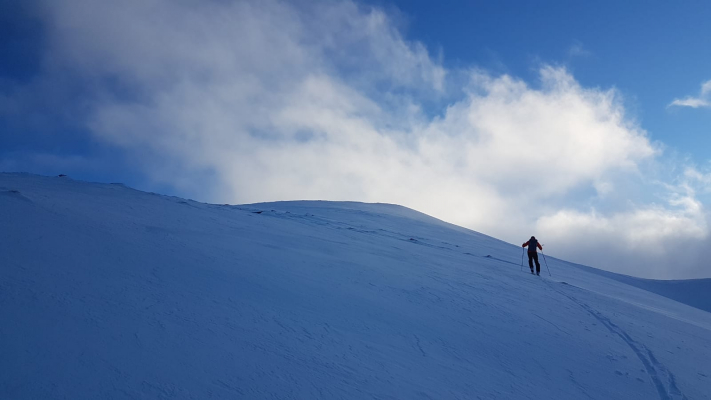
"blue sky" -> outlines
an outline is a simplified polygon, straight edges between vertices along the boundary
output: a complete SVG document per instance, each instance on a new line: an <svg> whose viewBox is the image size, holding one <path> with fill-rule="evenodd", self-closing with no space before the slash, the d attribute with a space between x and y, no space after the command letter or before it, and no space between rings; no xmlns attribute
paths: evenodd
<svg viewBox="0 0 711 400"><path fill-rule="evenodd" d="M0 2L0 170L69 175L79 179L125 183L137 188L223 204L296 199L349 200L398 203L514 243L536 233L552 254L605 269L647 277L670 278L709 277L705 254L711 239L708 209L711 190L711 82L711 27L711 5L703 2L628 2L336 1L216 0L196 3L164 0Z"/></svg>
<svg viewBox="0 0 711 400"><path fill-rule="evenodd" d="M629 110L635 114L652 138L704 162L711 158L711 113L697 110L666 109L672 99L698 94L701 83L710 80L711 52L711 29L708 22L711 17L711 2L630 1L607 1L585 2L557 1L536 2L516 1L459 1L437 2L415 0L390 2L378 1L373 3L385 7L396 7L402 14L408 37L422 41L432 50L442 49L445 65L477 65L535 81L539 62L566 65L583 86L616 87L624 96Z"/></svg>

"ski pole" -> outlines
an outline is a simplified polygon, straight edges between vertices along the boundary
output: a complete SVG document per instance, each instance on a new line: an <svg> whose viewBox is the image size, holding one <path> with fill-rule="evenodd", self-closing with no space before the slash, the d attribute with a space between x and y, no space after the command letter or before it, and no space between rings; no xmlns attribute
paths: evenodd
<svg viewBox="0 0 711 400"><path fill-rule="evenodd" d="M548 270L549 274L549 276L552 276L550 272L550 270L547 263L545 256L543 252L543 250L541 250L541 254L543 255L544 261Z"/></svg>
<svg viewBox="0 0 711 400"><path fill-rule="evenodd" d="M524 250L522 246L522 258L520 271L522 272L523 263L524 255Z"/></svg>

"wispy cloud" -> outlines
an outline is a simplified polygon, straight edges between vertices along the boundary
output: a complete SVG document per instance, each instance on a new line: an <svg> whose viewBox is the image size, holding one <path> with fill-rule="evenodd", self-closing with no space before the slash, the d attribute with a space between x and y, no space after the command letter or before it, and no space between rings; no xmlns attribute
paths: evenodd
<svg viewBox="0 0 711 400"><path fill-rule="evenodd" d="M609 269L647 276L670 276L668 259L643 250L645 241L666 252L662 243L679 242L705 247L708 235L705 209L692 192L678 194L674 187L649 187L646 167L662 154L643 129L627 116L618 91L582 87L565 68L541 67L538 82L530 83L509 75L496 75L479 69L449 70L420 43L406 39L382 10L345 1L285 2L276 0L180 2L166 0L107 2L79 0L68 3L45 2L51 37L49 58L58 71L72 71L95 90L86 122L95 139L128 152L154 181L178 187L184 195L203 200L235 203L292 199L360 200L398 203L515 243L534 233L545 239L552 253ZM645 262L626 267L606 261L637 257ZM661 191L669 200L659 204L648 201L652 190ZM205 186L206 174L214 184Z"/></svg>
<svg viewBox="0 0 711 400"><path fill-rule="evenodd" d="M578 41L575 41L570 47L568 50L568 56L571 57L584 57L584 58L592 56L592 52L587 49L583 46L582 42Z"/></svg>
<svg viewBox="0 0 711 400"><path fill-rule="evenodd" d="M676 106L696 108L702 108L711 107L711 80L702 83L700 93L697 97L688 97L680 99L674 99L668 106Z"/></svg>

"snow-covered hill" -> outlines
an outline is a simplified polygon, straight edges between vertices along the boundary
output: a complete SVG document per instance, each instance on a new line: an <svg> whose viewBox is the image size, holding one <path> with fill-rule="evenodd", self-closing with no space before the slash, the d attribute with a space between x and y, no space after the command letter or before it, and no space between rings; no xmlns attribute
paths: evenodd
<svg viewBox="0 0 711 400"><path fill-rule="evenodd" d="M395 205L321 202L288 202L239 206L213 205L137 191L117 184L89 184L68 179L2 173L0 183L0 399L370 399L711 399L711 314L630 285L621 278L547 257L552 277L521 272L521 248ZM694 295L695 299L709 299L708 285L701 281Z"/></svg>

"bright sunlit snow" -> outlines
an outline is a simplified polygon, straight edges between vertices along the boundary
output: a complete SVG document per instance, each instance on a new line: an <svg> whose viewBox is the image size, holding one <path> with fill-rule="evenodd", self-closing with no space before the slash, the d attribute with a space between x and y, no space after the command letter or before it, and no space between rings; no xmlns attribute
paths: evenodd
<svg viewBox="0 0 711 400"><path fill-rule="evenodd" d="M540 278L521 268L522 248L395 205L336 202L289 202L235 206L206 204L134 190L121 185L83 183L66 178L2 173L0 185L0 399L479 399L709 399L711 395L711 316L709 309L710 281L658 282L610 274L547 257ZM520 232L523 243L533 232Z"/></svg>

